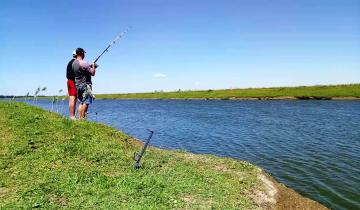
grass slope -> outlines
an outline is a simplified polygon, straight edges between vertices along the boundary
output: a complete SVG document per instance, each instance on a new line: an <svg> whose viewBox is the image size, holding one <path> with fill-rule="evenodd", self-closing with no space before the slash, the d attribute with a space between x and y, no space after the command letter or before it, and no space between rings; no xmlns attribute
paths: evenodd
<svg viewBox="0 0 360 210"><path fill-rule="evenodd" d="M179 208L208 209L212 208L223 209L254 209L255 205L250 195L254 190L261 188L257 177L260 172L258 168L248 163L226 158L220 158L208 155L195 155L183 152L162 150L155 148L150 148L145 155L142 169L137 171L133 169L133 153L140 150L141 144L122 133L110 127L90 122L70 121L57 115L38 108L19 103L0 102L0 169L0 209L34 208L38 207L47 209L62 208L76 209L80 208L133 209L170 209Z"/></svg>
<svg viewBox="0 0 360 210"><path fill-rule="evenodd" d="M189 91L167 92L140 93L126 94L101 94L95 96L100 99L176 99L191 99L214 98L220 99L243 98L265 98L288 97L295 97L299 98L310 97L329 97L327 98L336 97L353 97L360 98L360 84L351 84L347 85L340 85L318 86L285 87L269 88L259 88L237 89L214 90L198 91Z"/></svg>

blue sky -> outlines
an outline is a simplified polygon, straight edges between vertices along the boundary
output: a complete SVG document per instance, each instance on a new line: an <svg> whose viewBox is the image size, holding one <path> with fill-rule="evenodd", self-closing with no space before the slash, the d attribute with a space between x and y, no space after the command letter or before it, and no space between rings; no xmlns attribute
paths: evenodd
<svg viewBox="0 0 360 210"><path fill-rule="evenodd" d="M308 85L323 84L360 83L360 0L354 0L220 0L152 0L87 1L53 0L2 0L0 10L0 94L9 94L24 95L29 91L33 93L38 86L48 86L47 94L54 94L60 89L66 90L65 68L75 47L83 47L87 52L87 60L92 61L114 37L128 26L132 26L131 31L98 62L100 66L94 80L94 93L150 92L155 90L204 89Z"/></svg>

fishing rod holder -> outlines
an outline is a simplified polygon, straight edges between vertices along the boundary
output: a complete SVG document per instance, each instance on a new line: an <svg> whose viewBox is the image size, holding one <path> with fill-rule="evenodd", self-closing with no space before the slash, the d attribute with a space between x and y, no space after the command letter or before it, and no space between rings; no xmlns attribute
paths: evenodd
<svg viewBox="0 0 360 210"><path fill-rule="evenodd" d="M141 163L140 162L145 152L152 137L154 133L154 131L148 129L149 133L150 132L149 136L144 145L141 151L139 152L141 153L135 152L134 153L134 158L135 162L134 167L135 169L139 169L141 167Z"/></svg>

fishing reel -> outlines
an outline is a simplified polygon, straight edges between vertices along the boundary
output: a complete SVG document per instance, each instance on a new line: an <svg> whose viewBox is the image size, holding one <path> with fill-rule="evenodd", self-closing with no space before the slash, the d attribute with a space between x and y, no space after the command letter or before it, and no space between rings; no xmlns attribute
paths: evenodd
<svg viewBox="0 0 360 210"><path fill-rule="evenodd" d="M141 162L140 164L141 157L139 153L135 152L134 153L134 160L135 162L134 167L135 169L139 169L141 166Z"/></svg>
<svg viewBox="0 0 360 210"><path fill-rule="evenodd" d="M138 152L134 152L134 156L133 157L134 161L139 161L141 157L139 153Z"/></svg>
<svg viewBox="0 0 360 210"><path fill-rule="evenodd" d="M99 65L95 63L93 63L92 62L91 67L96 69L96 67L97 69Z"/></svg>

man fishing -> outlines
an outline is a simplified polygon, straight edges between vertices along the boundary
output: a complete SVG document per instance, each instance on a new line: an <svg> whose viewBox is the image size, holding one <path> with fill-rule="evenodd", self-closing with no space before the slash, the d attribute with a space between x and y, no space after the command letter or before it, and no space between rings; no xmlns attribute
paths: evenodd
<svg viewBox="0 0 360 210"><path fill-rule="evenodd" d="M92 93L92 86L91 77L96 75L95 74L97 66L97 62L105 52L108 52L108 49L113 45L126 34L129 29L128 27L127 29L117 36L106 48L95 60L92 65L90 65L84 61L85 55L86 52L81 48L77 48L75 51L76 56L72 64L72 68L74 72L75 78L75 83L77 90L77 98L80 103L79 108L79 119L85 119L89 104L91 104L94 97ZM75 114L75 108L74 111ZM69 103L70 105L70 100Z"/></svg>
<svg viewBox="0 0 360 210"><path fill-rule="evenodd" d="M86 116L87 111L89 106L94 98L94 96L92 93L92 84L91 77L95 75L97 66L95 63L91 64L91 65L84 61L85 55L86 52L81 48L77 48L76 51L76 58L73 63L72 66L75 76L75 82L77 90L77 96L79 103L80 101L79 110L79 119L84 119Z"/></svg>
<svg viewBox="0 0 360 210"><path fill-rule="evenodd" d="M67 84L69 99L69 105L70 119L74 120L75 118L76 103L77 97L77 92L75 84L75 77L72 65L75 60L76 56L76 53L74 49L73 53L73 57L69 62L67 66L66 76L67 80Z"/></svg>

